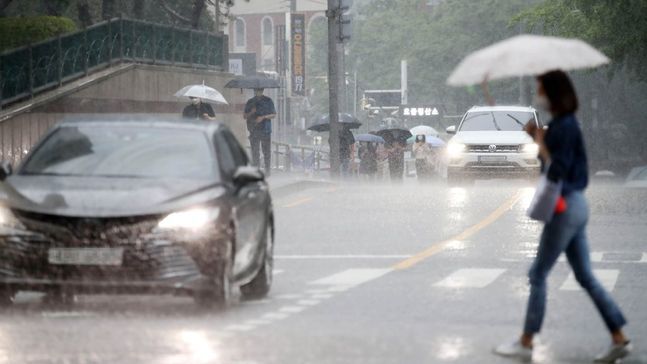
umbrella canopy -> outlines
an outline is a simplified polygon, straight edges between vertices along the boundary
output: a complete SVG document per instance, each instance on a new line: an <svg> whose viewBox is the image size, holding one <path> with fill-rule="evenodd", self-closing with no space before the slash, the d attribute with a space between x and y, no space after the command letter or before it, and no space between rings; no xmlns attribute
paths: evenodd
<svg viewBox="0 0 647 364"><path fill-rule="evenodd" d="M435 136L431 135L425 135L425 139L426 143L431 145L433 147L441 147L445 146L446 143L441 139ZM415 141L416 137L415 135L406 140L408 144L413 144ZM421 134L416 134L419 135Z"/></svg>
<svg viewBox="0 0 647 364"><path fill-rule="evenodd" d="M343 113L339 113L339 121L342 126L348 129L355 129L359 128L362 124L356 118L349 114ZM308 130L311 130L321 132L329 131L330 129L329 115L323 115L317 122L317 123L309 127Z"/></svg>
<svg viewBox="0 0 647 364"><path fill-rule="evenodd" d="M176 92L174 96L181 98L187 98L193 97L211 101L222 104L228 104L228 103L222 94L218 91L213 88L207 86L203 84L201 85L189 85Z"/></svg>
<svg viewBox="0 0 647 364"><path fill-rule="evenodd" d="M494 44L472 53L462 60L449 77L447 83L453 86L461 86L477 84L487 80L500 79L510 77L537 75L558 69L564 71L596 67L611 62L606 56L588 44L578 39L571 39L533 35L519 35Z"/></svg>
<svg viewBox="0 0 647 364"><path fill-rule="evenodd" d="M383 129L372 133L383 138L386 142L396 141L400 141L405 142L408 138L412 137L412 133L409 130L396 128L390 129Z"/></svg>
<svg viewBox="0 0 647 364"><path fill-rule="evenodd" d="M380 143L380 144L385 143L385 141L382 137L372 134L360 134L355 136L355 140L359 142Z"/></svg>
<svg viewBox="0 0 647 364"><path fill-rule="evenodd" d="M228 82L225 86L225 88L255 89L280 88L280 84L278 80L264 76L249 76L245 77L234 79Z"/></svg>
<svg viewBox="0 0 647 364"><path fill-rule="evenodd" d="M430 135L437 136L439 135L438 131L437 131L432 127L424 125L418 125L418 126L411 128L410 131L412 135Z"/></svg>

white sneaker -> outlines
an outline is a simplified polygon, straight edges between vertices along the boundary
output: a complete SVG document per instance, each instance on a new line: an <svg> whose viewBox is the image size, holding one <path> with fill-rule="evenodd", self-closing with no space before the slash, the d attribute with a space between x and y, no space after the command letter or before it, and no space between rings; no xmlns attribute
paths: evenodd
<svg viewBox="0 0 647 364"><path fill-rule="evenodd" d="M625 342L627 343L621 344L612 344L606 352L599 355L595 358L595 363L614 363L618 360L627 357L632 351L633 347L630 341Z"/></svg>
<svg viewBox="0 0 647 364"><path fill-rule="evenodd" d="M518 340L510 343L501 344L494 349L494 353L501 356L505 357L514 358L520 359L526 361L530 361L532 358L532 348L524 347Z"/></svg>

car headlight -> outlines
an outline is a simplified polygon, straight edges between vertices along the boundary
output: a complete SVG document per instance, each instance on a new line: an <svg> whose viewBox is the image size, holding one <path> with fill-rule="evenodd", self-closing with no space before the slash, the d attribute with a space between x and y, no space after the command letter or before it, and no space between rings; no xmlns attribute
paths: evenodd
<svg viewBox="0 0 647 364"><path fill-rule="evenodd" d="M158 223L158 228L168 230L177 230L181 229L194 230L199 230L205 227L210 223L217 219L220 209L216 207L210 208L196 208L184 211L172 213L167 216Z"/></svg>
<svg viewBox="0 0 647 364"><path fill-rule="evenodd" d="M465 151L466 147L466 145L462 143L449 142L447 146L447 152L450 157L454 157L459 155L460 154Z"/></svg>
<svg viewBox="0 0 647 364"><path fill-rule="evenodd" d="M523 153L537 155L539 151L539 146L535 143L530 143L528 144L524 144L521 149L522 154Z"/></svg>
<svg viewBox="0 0 647 364"><path fill-rule="evenodd" d="M21 223L17 220L13 214L10 209L6 208L7 207L0 206L0 227L9 228L18 228L22 227Z"/></svg>

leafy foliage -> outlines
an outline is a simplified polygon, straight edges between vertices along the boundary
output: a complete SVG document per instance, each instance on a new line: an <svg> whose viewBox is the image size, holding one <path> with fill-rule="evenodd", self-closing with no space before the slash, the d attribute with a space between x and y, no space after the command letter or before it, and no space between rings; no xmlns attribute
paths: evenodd
<svg viewBox="0 0 647 364"><path fill-rule="evenodd" d="M62 17L44 16L38 16L36 17L22 17L0 18L0 50L4 50L21 46L26 44L38 42L54 36L76 30L76 24L70 19Z"/></svg>
<svg viewBox="0 0 647 364"><path fill-rule="evenodd" d="M546 34L550 34L580 38L588 41L606 53L613 61L615 71L626 65L640 80L647 81L647 69L644 65L647 53L647 1L641 0L624 0L620 1L604 0L547 0L544 2L523 12L515 18L515 21L526 21L533 30L539 28Z"/></svg>

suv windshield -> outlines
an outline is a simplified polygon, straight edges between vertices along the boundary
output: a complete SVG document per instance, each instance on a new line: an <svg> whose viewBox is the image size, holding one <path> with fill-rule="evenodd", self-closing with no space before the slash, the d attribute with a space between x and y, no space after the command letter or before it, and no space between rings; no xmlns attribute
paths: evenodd
<svg viewBox="0 0 647 364"><path fill-rule="evenodd" d="M460 126L460 131L522 131L525 124L530 120L535 120L536 122L535 116L532 112L520 111L500 111L487 111L469 112L465 117Z"/></svg>
<svg viewBox="0 0 647 364"><path fill-rule="evenodd" d="M217 165L205 134L199 131L157 128L97 126L62 127L55 131L32 155L21 170L21 174L81 176L160 178L176 178L213 179L217 177L216 169Z"/></svg>

